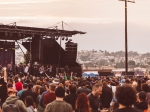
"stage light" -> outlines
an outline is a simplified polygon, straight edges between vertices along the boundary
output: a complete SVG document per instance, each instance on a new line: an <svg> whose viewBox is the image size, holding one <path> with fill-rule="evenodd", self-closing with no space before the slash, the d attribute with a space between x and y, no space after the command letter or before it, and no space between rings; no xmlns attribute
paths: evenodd
<svg viewBox="0 0 150 112"><path fill-rule="evenodd" d="M27 39L28 42L32 42L32 39L30 38Z"/></svg>
<svg viewBox="0 0 150 112"><path fill-rule="evenodd" d="M67 36L65 40L68 41L68 37Z"/></svg>
<svg viewBox="0 0 150 112"><path fill-rule="evenodd" d="M54 38L57 40L60 38L58 37Z"/></svg>
<svg viewBox="0 0 150 112"><path fill-rule="evenodd" d="M46 35L42 37L42 39L46 39L48 37Z"/></svg>
<svg viewBox="0 0 150 112"><path fill-rule="evenodd" d="M67 40L70 42L73 40L71 39Z"/></svg>
<svg viewBox="0 0 150 112"><path fill-rule="evenodd" d="M62 37L62 41L63 40L66 38Z"/></svg>

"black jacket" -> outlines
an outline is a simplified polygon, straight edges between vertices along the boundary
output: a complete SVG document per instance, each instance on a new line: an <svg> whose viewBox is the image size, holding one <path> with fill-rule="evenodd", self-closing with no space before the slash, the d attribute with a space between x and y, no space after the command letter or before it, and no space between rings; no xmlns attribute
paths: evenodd
<svg viewBox="0 0 150 112"><path fill-rule="evenodd" d="M76 100L78 96L78 94L70 94L66 96L64 100L68 103L72 105L73 110L75 110L75 106Z"/></svg>
<svg viewBox="0 0 150 112"><path fill-rule="evenodd" d="M126 107L128 108L123 108L114 110L113 112L143 112L143 111L135 109L136 108Z"/></svg>
<svg viewBox="0 0 150 112"><path fill-rule="evenodd" d="M32 91L30 90L26 90L25 92L24 90L20 98L24 103L24 101L27 96L31 96L32 97L34 102L36 102L37 97L38 95Z"/></svg>
<svg viewBox="0 0 150 112"><path fill-rule="evenodd" d="M143 111L148 109L148 104L145 100L144 102L138 102L134 105L135 107L136 108Z"/></svg>
<svg viewBox="0 0 150 112"><path fill-rule="evenodd" d="M90 92L91 94L91 90L85 87L82 87L78 89L77 92L78 94L83 93L87 94L87 96Z"/></svg>
<svg viewBox="0 0 150 112"><path fill-rule="evenodd" d="M113 97L112 90L110 87L107 86L102 88L102 93L100 98L101 98L102 107L105 108L109 108L110 107L110 103L111 103Z"/></svg>
<svg viewBox="0 0 150 112"><path fill-rule="evenodd" d="M101 103L100 98L95 97L91 92L89 95L88 93L88 97L90 105L92 109L92 112L99 112L98 109L98 108L103 109L101 107Z"/></svg>

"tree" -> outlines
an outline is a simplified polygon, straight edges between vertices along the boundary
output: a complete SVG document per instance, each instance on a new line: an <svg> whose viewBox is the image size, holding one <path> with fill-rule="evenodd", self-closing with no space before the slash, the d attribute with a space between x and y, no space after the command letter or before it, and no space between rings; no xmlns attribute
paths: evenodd
<svg viewBox="0 0 150 112"><path fill-rule="evenodd" d="M106 61L102 59L102 60L99 61L99 65L102 66L104 66L106 62Z"/></svg>
<svg viewBox="0 0 150 112"><path fill-rule="evenodd" d="M131 60L129 60L128 64L131 65L135 65L135 61Z"/></svg>
<svg viewBox="0 0 150 112"><path fill-rule="evenodd" d="M87 61L89 57L87 56L89 55L81 55L80 58L82 61Z"/></svg>
<svg viewBox="0 0 150 112"><path fill-rule="evenodd" d="M149 64L150 66L150 61L146 64Z"/></svg>
<svg viewBox="0 0 150 112"><path fill-rule="evenodd" d="M139 56L139 54L138 53L133 51L129 51L128 54L128 56Z"/></svg>
<svg viewBox="0 0 150 112"><path fill-rule="evenodd" d="M105 50L105 56L110 56L110 53L109 52Z"/></svg>
<svg viewBox="0 0 150 112"><path fill-rule="evenodd" d="M30 52L29 54L28 50L24 56L24 63L28 64L30 60Z"/></svg>
<svg viewBox="0 0 150 112"><path fill-rule="evenodd" d="M120 68L124 68L125 67L125 63L123 62L119 62L121 63L116 63L116 66L114 67Z"/></svg>
<svg viewBox="0 0 150 112"><path fill-rule="evenodd" d="M110 62L113 63L116 61L114 59L110 59Z"/></svg>

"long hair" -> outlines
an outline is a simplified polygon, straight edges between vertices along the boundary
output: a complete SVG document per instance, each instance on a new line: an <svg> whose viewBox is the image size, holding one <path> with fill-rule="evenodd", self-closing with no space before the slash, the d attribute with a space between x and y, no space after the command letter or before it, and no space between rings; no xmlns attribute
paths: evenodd
<svg viewBox="0 0 150 112"><path fill-rule="evenodd" d="M38 96L40 93L40 86L38 85L37 84L34 91Z"/></svg>
<svg viewBox="0 0 150 112"><path fill-rule="evenodd" d="M25 99L25 103L27 107L35 105L34 104L34 102L32 97L31 96L27 96Z"/></svg>
<svg viewBox="0 0 150 112"><path fill-rule="evenodd" d="M81 111L79 112L91 112L91 110L90 106L89 101L86 94L84 93L82 93L78 95L76 102L76 109L79 110Z"/></svg>

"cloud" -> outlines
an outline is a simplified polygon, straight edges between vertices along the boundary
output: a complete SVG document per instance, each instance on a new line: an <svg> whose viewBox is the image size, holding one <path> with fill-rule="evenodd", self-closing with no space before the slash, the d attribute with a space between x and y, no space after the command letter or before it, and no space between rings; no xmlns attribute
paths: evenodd
<svg viewBox="0 0 150 112"><path fill-rule="evenodd" d="M80 21L80 18L65 18L62 19L54 17L53 18L47 17L41 18L43 17L34 18L36 17L9 17L11 18L5 17L0 17L0 21L4 24L8 24L13 22L17 22L17 25L20 26L39 27L46 28L51 26L58 25L60 30L61 28L61 24L56 24L58 23L62 21L62 20L74 29L79 31L83 31L88 33L84 35L76 35L72 37L73 41L74 42L78 43L78 50L90 50L95 49L100 50L98 49L112 51L124 50L124 21L122 22L99 22L98 24L99 19L97 18L90 18L90 20L92 22L88 22L89 20L86 18L82 18ZM147 26L142 23L140 24L128 22L128 38L129 50L137 51L141 53L143 53L148 52L149 44L150 31L149 33L150 25L148 26ZM72 29L65 25L64 24L64 29L67 30L72 30ZM93 23L96 21L97 21L97 23Z"/></svg>
<svg viewBox="0 0 150 112"><path fill-rule="evenodd" d="M57 1L55 0L0 0L0 4L20 4L33 3L41 3L48 2Z"/></svg>
<svg viewBox="0 0 150 112"><path fill-rule="evenodd" d="M106 25L104 24L120 23L124 23L124 20L120 18L114 19L116 18L85 18L75 17L77 18L69 17L52 17L46 16L42 17L30 16L31 17L27 16L10 16L8 17L0 17L0 21L3 23L16 22L19 24L21 24L25 25L26 23L32 25L32 24L36 26L40 26L42 25L47 26L45 25L49 26L49 25L57 23L63 21L67 23L80 23L95 24L95 25L100 23ZM150 22L146 21L144 21L138 22L134 20L130 20L129 22L128 20L128 26L130 23L134 23L141 26L150 26Z"/></svg>

